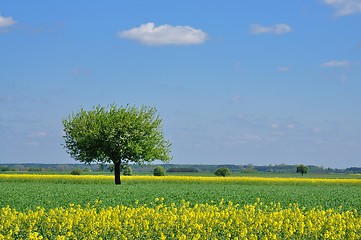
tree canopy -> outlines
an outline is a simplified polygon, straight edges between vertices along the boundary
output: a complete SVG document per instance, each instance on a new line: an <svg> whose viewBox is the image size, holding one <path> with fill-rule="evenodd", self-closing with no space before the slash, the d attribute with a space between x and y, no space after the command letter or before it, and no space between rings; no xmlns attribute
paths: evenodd
<svg viewBox="0 0 361 240"><path fill-rule="evenodd" d="M164 167L160 166L156 166L153 171L153 175L156 176L165 176L165 171Z"/></svg>
<svg viewBox="0 0 361 240"><path fill-rule="evenodd" d="M66 118L63 118L65 144L63 146L74 159L86 163L114 163L115 184L120 184L120 169L122 165L130 163L144 164L156 160L160 160L167 162L171 160L170 154L171 144L169 140L165 139L162 127L162 121L157 113L157 110L153 107L142 106L140 109L129 105L122 107L113 104L108 107L97 106L88 111L81 109L77 113L73 113Z"/></svg>
<svg viewBox="0 0 361 240"><path fill-rule="evenodd" d="M308 167L302 164L300 165L298 165L296 171L297 173L301 173L301 175L303 175L307 173L308 171Z"/></svg>
<svg viewBox="0 0 361 240"><path fill-rule="evenodd" d="M221 176L225 177L230 175L231 174L230 170L226 167L223 167L216 169L217 170L213 173L217 176Z"/></svg>

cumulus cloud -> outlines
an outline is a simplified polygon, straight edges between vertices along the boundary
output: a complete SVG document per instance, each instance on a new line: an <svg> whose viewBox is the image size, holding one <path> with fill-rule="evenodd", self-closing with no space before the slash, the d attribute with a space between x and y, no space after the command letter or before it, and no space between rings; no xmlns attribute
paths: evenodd
<svg viewBox="0 0 361 240"><path fill-rule="evenodd" d="M320 65L323 67L345 67L350 65L350 62L348 61L340 61L333 60L326 62Z"/></svg>
<svg viewBox="0 0 361 240"><path fill-rule="evenodd" d="M14 21L12 17L4 17L0 15L0 28L3 28L11 26L15 24L17 22L15 21Z"/></svg>
<svg viewBox="0 0 361 240"><path fill-rule="evenodd" d="M250 27L250 32L253 34L262 34L266 33L277 34L284 34L292 31L292 29L289 25L285 24L277 24L270 26L263 26L259 24L251 24Z"/></svg>
<svg viewBox="0 0 361 240"><path fill-rule="evenodd" d="M327 5L334 7L336 9L336 13L334 13L338 16L344 16L359 13L361 12L361 1L359 0L323 0L323 2Z"/></svg>
<svg viewBox="0 0 361 240"><path fill-rule="evenodd" d="M148 45L186 45L201 44L205 42L207 38L207 34L202 30L193 28L189 26L177 26L165 25L155 26L155 23L149 22L144 24L139 27L137 27L127 30L118 33L118 37L132 40Z"/></svg>

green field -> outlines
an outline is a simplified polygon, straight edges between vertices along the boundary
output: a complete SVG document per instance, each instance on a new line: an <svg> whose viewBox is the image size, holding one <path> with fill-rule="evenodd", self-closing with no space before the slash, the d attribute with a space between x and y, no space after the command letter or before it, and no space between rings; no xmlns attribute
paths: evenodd
<svg viewBox="0 0 361 240"><path fill-rule="evenodd" d="M121 186L114 185L112 179L100 181L71 180L67 181L44 180L38 181L24 180L20 181L14 180L4 180L0 178L0 207L9 206L18 210L35 209L38 205L45 208L66 207L70 204L79 204L84 206L88 203L92 204L97 200L101 200L104 206L126 205L133 206L137 200L141 204L148 204L156 198L165 198L164 203L180 203L183 199L193 204L218 202L222 199L243 205L252 204L259 199L264 203L279 202L285 207L295 202L300 206L308 209L321 207L325 209L343 207L343 209L361 209L361 183L335 183L297 183L291 182L273 183L265 181L261 182L231 182L227 183L207 181L184 182L180 181L139 181L125 180ZM344 178L360 177L350 175Z"/></svg>

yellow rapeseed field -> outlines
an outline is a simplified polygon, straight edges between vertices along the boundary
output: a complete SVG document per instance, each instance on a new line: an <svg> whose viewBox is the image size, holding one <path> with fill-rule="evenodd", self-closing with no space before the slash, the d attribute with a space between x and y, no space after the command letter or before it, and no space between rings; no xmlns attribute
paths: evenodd
<svg viewBox="0 0 361 240"><path fill-rule="evenodd" d="M252 204L240 205L230 202L221 201L217 203L210 201L210 203L182 202L165 201L160 196L151 203L143 204L105 206L100 201L96 201L94 205L76 205L72 204L67 207L49 208L42 206L22 211L18 211L10 206L0 208L0 240L9 239L149 239L312 239L361 239L361 215L357 210L338 208L325 209L321 206L316 208L305 208L295 204L285 205L269 202L263 203L259 200ZM349 185L358 187L361 183L361 179L328 179L306 178L276 178L254 177L210 177L188 176L166 176L162 177L146 176L125 176L121 178L125 182L185 182L216 183L277 184L295 184L302 183L301 187L311 184L333 184L345 186ZM105 176L83 175L79 176L65 175L1 174L0 181L7 182L34 182L87 183L107 183L112 184L113 176Z"/></svg>
<svg viewBox="0 0 361 240"><path fill-rule="evenodd" d="M163 203L163 199L155 199L155 203L130 207L125 206L107 207L101 207L101 203L97 203L93 206L89 205L85 207L71 205L67 208L58 208L47 210L40 207L34 210L29 210L25 212L19 212L9 207L2 208L0 212L0 239L146 239L361 239L361 215L356 211L342 211L330 209L326 210L318 209L305 210L293 204L286 208L281 208L279 204L272 204L266 205L259 201L251 205L240 206L232 203L204 204L197 204L191 207L189 202L183 201L178 207L174 204L167 205Z"/></svg>
<svg viewBox="0 0 361 240"><path fill-rule="evenodd" d="M258 183L268 183L272 184L277 183L296 183L321 184L325 183L336 184L361 184L361 179L345 179L311 178L292 178L270 177L246 177L242 176L228 177L188 176L122 176L121 179L125 182L134 182L138 181L143 182L155 182L159 181L164 182L208 182L217 183L215 182L224 183ZM109 182L114 180L114 176L108 175L82 175L78 176L72 175L43 174L0 174L0 181L50 181L81 182Z"/></svg>

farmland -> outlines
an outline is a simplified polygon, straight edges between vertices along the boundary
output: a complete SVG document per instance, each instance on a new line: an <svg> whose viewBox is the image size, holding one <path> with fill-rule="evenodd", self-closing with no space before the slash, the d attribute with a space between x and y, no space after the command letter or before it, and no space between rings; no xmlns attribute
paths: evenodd
<svg viewBox="0 0 361 240"><path fill-rule="evenodd" d="M202 239L209 238L233 239L237 237L243 239L261 236L278 239L306 236L310 239L329 238L327 234L351 239L360 237L361 219L358 212L361 208L361 180L357 174L344 179L328 178L303 178L257 177L230 177L170 176L162 177L140 176L122 177L123 183L120 187L114 185L112 176L90 176L11 174L2 174L0 178L0 206L3 216L20 216L28 218L35 217L34 226L24 227L33 229L32 233L39 233L46 234L38 228L51 229L44 219L53 217L55 222L60 222L57 218L67 214L75 224L77 215L82 214L87 221L96 221L91 215L105 218L112 222L128 217L119 213L117 218L110 213L115 212L126 212L129 218L139 219L139 227L132 226L132 234L123 228L108 228L108 237L115 237L117 231L127 237L140 233L139 238L149 239L151 232L156 239L164 237L182 239L182 236ZM152 229L143 234L140 229L151 222L158 227L165 223L158 219L174 215L176 224L168 232ZM68 234L67 238L75 238L74 231L78 237L86 230L79 230L82 223L78 222L77 228L67 229L65 233L57 232L49 233L46 238L53 234L57 235ZM210 228L215 230L218 222L234 222L213 233L208 232ZM106 237L106 233L99 231L99 227L93 230L100 233L94 238ZM313 229L316 220L325 227L317 230ZM286 219L292 220L295 225L285 228ZM237 230L241 225L248 228L248 233ZM213 223L205 221L209 218L210 213L214 219ZM144 214L142 221L134 215ZM29 237L30 231L17 236L27 235L24 239ZM183 215L188 216L189 220L182 219ZM253 214L252 224L248 218ZM270 218L273 222L267 222L266 218ZM346 221L354 223L346 226ZM294 235L302 232L307 235ZM178 216L174 211L183 213ZM269 228L262 228L267 223ZM246 218L248 222L241 222ZM260 224L256 230L256 224Z"/></svg>

